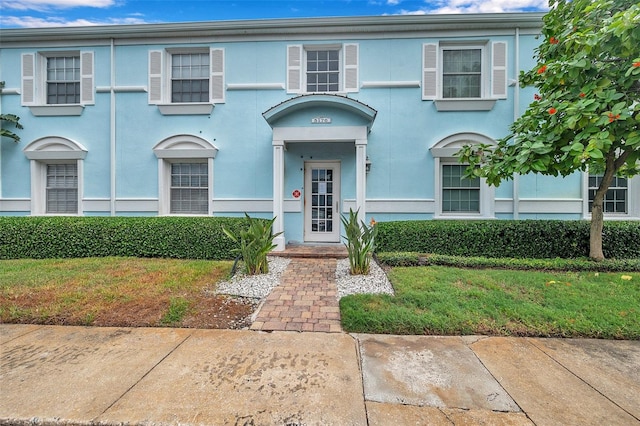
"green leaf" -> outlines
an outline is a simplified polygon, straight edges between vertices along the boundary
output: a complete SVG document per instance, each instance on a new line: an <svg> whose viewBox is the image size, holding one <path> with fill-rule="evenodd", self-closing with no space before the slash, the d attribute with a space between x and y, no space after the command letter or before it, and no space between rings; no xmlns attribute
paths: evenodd
<svg viewBox="0 0 640 426"><path fill-rule="evenodd" d="M584 149L584 148L583 144L576 142L571 145L571 151L582 153Z"/></svg>
<svg viewBox="0 0 640 426"><path fill-rule="evenodd" d="M595 149L589 150L587 150L589 157L596 159L600 159L605 158L601 150L593 148Z"/></svg>

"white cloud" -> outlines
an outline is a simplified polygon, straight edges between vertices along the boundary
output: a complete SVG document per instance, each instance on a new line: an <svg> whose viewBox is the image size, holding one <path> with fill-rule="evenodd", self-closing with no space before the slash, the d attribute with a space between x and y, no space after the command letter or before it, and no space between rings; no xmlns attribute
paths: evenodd
<svg viewBox="0 0 640 426"><path fill-rule="evenodd" d="M439 14L481 13L501 13L531 11L544 11L548 10L548 0L442 0L436 2L425 0L426 5L416 10L402 10L399 14L408 15Z"/></svg>
<svg viewBox="0 0 640 426"><path fill-rule="evenodd" d="M71 20L71 21L60 18L43 18L28 16L2 16L0 19L0 27L42 28L45 27L64 27L87 26L110 25L142 24L146 22L142 19L133 17L123 18L110 18L104 21L81 19Z"/></svg>
<svg viewBox="0 0 640 426"><path fill-rule="evenodd" d="M405 9L400 10L398 14L403 15L425 15L431 13L433 13L430 9L426 8L421 8L423 9L411 10L403 10Z"/></svg>
<svg viewBox="0 0 640 426"><path fill-rule="evenodd" d="M117 5L117 0L22 0L18 1L14 0L2 1L2 7L7 9L20 10L25 10L46 11L54 9L66 9L80 7L107 8Z"/></svg>
<svg viewBox="0 0 640 426"><path fill-rule="evenodd" d="M387 5L392 6L398 5L402 0L387 0L386 3Z"/></svg>

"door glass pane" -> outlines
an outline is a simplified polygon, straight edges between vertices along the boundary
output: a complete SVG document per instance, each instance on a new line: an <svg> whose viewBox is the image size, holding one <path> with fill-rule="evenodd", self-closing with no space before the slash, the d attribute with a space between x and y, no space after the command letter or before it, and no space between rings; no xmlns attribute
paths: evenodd
<svg viewBox="0 0 640 426"><path fill-rule="evenodd" d="M334 214L333 207L333 169L318 168L311 171L311 203L311 228L313 232L324 232L329 233L333 231L333 218Z"/></svg>

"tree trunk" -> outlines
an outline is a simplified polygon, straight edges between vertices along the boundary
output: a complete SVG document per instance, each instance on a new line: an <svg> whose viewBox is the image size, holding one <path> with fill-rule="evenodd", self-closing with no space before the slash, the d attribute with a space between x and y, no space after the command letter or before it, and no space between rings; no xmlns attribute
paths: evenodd
<svg viewBox="0 0 640 426"><path fill-rule="evenodd" d="M621 152L617 159L615 156L617 151L612 150L606 155L605 162L605 169L603 177L594 197L591 214L592 214L590 229L590 249L589 256L592 260L601 261L605 259L602 247L602 239L604 212L604 202L605 196L614 178L618 171L627 159L631 152L627 150Z"/></svg>
<svg viewBox="0 0 640 426"><path fill-rule="evenodd" d="M605 171L599 186L595 194L591 212L590 239L590 248L589 257L595 261L601 261L605 259L602 247L602 237L604 218L604 201L607 191L610 186L617 171L615 157L613 151L605 158Z"/></svg>
<svg viewBox="0 0 640 426"><path fill-rule="evenodd" d="M601 261L605 258L603 253L602 246L603 216L603 204L606 191L601 191L603 185L601 185L596 192L591 213L590 236L590 247L589 256L592 260Z"/></svg>

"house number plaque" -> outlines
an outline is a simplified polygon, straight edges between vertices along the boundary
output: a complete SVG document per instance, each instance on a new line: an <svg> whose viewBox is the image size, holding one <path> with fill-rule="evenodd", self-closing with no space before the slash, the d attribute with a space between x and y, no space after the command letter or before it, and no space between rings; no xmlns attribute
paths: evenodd
<svg viewBox="0 0 640 426"><path fill-rule="evenodd" d="M311 119L311 123L314 124L330 124L331 122L331 118L329 117L315 117Z"/></svg>

